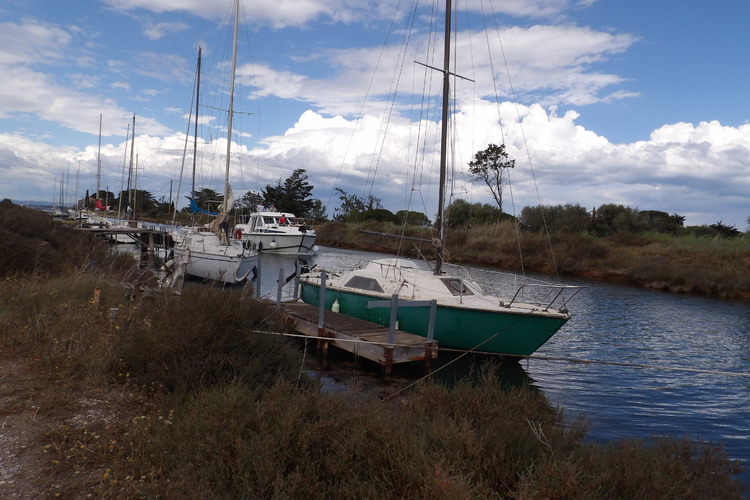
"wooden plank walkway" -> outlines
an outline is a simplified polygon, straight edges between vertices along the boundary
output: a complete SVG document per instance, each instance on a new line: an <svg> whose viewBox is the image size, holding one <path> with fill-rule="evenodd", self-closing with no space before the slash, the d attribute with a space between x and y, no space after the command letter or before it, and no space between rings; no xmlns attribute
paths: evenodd
<svg viewBox="0 0 750 500"><path fill-rule="evenodd" d="M319 311L317 307L301 302L286 302L281 305L285 321L293 324L296 331L307 336L317 338L323 337L330 338L330 341L318 341L323 343L322 348L326 349L329 343L334 346L383 365L387 374L389 374L393 364L417 361L423 361L428 370L430 361L437 357L437 341L430 342L424 337L396 329L393 345L389 344L389 327L327 310L325 311L323 328L318 328Z"/></svg>
<svg viewBox="0 0 750 500"><path fill-rule="evenodd" d="M152 251L157 247L161 247L165 248L174 246L174 242L171 236L167 231L158 228L136 227L129 228L127 227L107 227L94 226L90 227L76 227L77 230L100 235L110 236L117 235L128 235L135 243L140 244L143 250Z"/></svg>

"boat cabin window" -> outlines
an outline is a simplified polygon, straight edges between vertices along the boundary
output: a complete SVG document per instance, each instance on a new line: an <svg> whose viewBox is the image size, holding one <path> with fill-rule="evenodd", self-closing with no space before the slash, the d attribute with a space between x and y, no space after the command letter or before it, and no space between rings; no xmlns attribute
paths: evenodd
<svg viewBox="0 0 750 500"><path fill-rule="evenodd" d="M275 218L271 217L264 217L263 220L265 224L275 224L276 222Z"/></svg>
<svg viewBox="0 0 750 500"><path fill-rule="evenodd" d="M355 276L350 279L347 282L344 286L369 291L384 293L384 291L379 284L376 279L359 276Z"/></svg>
<svg viewBox="0 0 750 500"><path fill-rule="evenodd" d="M473 295L473 292L465 285L461 279L457 278L441 278L441 280L446 287L450 291L452 295Z"/></svg>

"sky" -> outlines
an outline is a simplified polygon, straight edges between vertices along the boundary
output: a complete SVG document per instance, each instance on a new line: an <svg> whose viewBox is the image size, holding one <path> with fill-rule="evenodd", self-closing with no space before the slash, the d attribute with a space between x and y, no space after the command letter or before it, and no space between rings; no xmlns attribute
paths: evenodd
<svg viewBox="0 0 750 500"><path fill-rule="evenodd" d="M504 192L503 210L518 215L524 206L579 204L589 209L609 203L685 216L687 225L722 223L747 231L750 207L750 104L744 106L750 73L749 1L689 2L682 0L454 0L452 71L461 76L451 81L450 199L493 204L487 186L467 175L468 162L490 143L503 144L516 163ZM0 199L70 202L99 187L117 193L130 182L163 200L175 199L180 207L191 188L195 83L198 46L202 50L196 187L223 191L232 0L0 0ZM240 19L230 178L235 196L281 182L301 167L331 217L339 205L339 195L375 196L390 211L417 210L434 219L437 203L436 139L441 73L424 66L442 67L443 4L389 0L243 0ZM130 157L133 115L135 120L133 170Z"/></svg>

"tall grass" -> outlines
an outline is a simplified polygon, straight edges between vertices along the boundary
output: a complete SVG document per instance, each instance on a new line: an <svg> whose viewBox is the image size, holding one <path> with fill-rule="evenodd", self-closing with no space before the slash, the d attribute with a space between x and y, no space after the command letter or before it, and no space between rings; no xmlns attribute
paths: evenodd
<svg viewBox="0 0 750 500"><path fill-rule="evenodd" d="M561 410L551 407L541 392L524 387L505 389L492 365L485 366L476 383L461 381L450 387L429 382L386 402L368 393L322 393L303 375L299 350L279 336L253 332L259 328L282 331L269 307L240 293L206 287L187 287L181 297L159 296L128 302L123 291L97 280L77 277L64 289L65 280L19 285L20 301L7 302L12 294L3 291L0 319L6 343L24 344L37 367L68 381L56 387L55 404L69 409L91 387L107 387L115 394L116 418L80 423L76 418L50 428L44 445L49 454L48 474L67 496L83 496L83 492L109 498L157 497L174 498L487 498L589 497L644 498L647 491L667 492L681 498L738 498L742 487L734 478L738 467L717 448L687 441L667 444L628 442L604 448L582 442L586 427L584 422L563 423ZM88 477L86 490L71 488L65 477ZM90 292L95 284L103 291L99 303L94 303Z"/></svg>

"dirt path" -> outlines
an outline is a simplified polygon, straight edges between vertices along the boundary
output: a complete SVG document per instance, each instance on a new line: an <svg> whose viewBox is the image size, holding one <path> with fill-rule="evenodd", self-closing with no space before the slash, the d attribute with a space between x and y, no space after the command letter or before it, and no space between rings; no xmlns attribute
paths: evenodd
<svg viewBox="0 0 750 500"><path fill-rule="evenodd" d="M1 360L0 365L0 498L19 499L44 497L46 488L44 479L46 475L45 471L49 466L49 457L43 452L43 437L49 425L46 418L39 416L40 402L42 395L37 378L22 362L13 360Z"/></svg>
<svg viewBox="0 0 750 500"><path fill-rule="evenodd" d="M123 389L115 387L81 387L63 379L50 380L46 375L37 373L25 360L0 358L0 499L79 498L92 493L103 481L106 464L81 464L61 463L69 453L65 448L68 444L57 447L50 435L54 430L67 429L71 436L82 430L103 430L115 420L123 417Z"/></svg>

